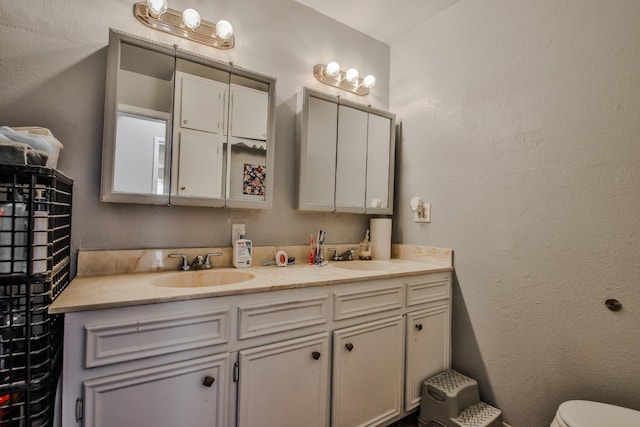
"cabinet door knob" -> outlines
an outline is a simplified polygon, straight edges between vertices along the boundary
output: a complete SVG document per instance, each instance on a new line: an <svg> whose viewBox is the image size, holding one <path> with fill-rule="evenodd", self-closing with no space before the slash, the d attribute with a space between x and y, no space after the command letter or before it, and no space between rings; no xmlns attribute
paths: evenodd
<svg viewBox="0 0 640 427"><path fill-rule="evenodd" d="M207 387L211 387L215 380L215 378L211 376L206 376L203 380L203 385Z"/></svg>
<svg viewBox="0 0 640 427"><path fill-rule="evenodd" d="M321 354L320 352L315 351L312 353L312 357L314 360L318 360L320 358Z"/></svg>
<svg viewBox="0 0 640 427"><path fill-rule="evenodd" d="M345 347L350 353L352 351L354 347L352 343L347 343L346 342Z"/></svg>
<svg viewBox="0 0 640 427"><path fill-rule="evenodd" d="M183 120L183 124L189 124L189 120L188 119L184 119L186 120Z"/></svg>
<svg viewBox="0 0 640 427"><path fill-rule="evenodd" d="M421 323L417 324L416 323L415 328L419 331L420 331L424 328L423 327Z"/></svg>
<svg viewBox="0 0 640 427"><path fill-rule="evenodd" d="M182 190L186 190L186 186L181 186L180 189Z"/></svg>

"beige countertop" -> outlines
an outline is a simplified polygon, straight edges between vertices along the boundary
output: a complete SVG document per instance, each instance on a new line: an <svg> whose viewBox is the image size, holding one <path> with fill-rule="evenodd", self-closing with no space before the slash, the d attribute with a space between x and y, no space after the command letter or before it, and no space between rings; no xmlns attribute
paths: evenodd
<svg viewBox="0 0 640 427"><path fill-rule="evenodd" d="M435 272L452 271L451 265L403 259L392 259L388 261L356 261L332 262L322 267L305 264L296 264L283 267L270 266L266 267L258 266L238 269L230 268L215 268L207 271L240 271L254 274L254 278L240 283L195 287L171 287L154 285L153 281L181 281L189 275L197 273L193 271L168 271L80 276L75 278L50 306L49 312L53 314L175 301L281 290L388 278ZM345 269L340 266L349 263L367 263L376 269Z"/></svg>

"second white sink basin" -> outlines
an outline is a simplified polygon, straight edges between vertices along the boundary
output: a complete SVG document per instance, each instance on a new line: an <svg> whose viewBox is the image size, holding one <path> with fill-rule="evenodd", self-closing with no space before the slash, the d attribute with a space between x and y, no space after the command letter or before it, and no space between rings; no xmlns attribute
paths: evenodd
<svg viewBox="0 0 640 427"><path fill-rule="evenodd" d="M355 261L341 261L333 262L330 264L337 268L349 270L364 271L389 271L394 269L394 265L389 262L379 261L353 260Z"/></svg>
<svg viewBox="0 0 640 427"><path fill-rule="evenodd" d="M203 270L178 272L151 279L150 283L155 286L164 287L188 288L216 286L238 283L250 280L256 277L253 273L231 270L217 270Z"/></svg>

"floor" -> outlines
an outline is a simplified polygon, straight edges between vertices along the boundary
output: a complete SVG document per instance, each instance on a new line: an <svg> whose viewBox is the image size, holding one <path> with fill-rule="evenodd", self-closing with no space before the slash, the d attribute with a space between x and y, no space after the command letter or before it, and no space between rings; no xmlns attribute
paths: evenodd
<svg viewBox="0 0 640 427"><path fill-rule="evenodd" d="M414 414L404 418L403 419L392 424L387 427L418 427L417 420L418 413L414 413Z"/></svg>

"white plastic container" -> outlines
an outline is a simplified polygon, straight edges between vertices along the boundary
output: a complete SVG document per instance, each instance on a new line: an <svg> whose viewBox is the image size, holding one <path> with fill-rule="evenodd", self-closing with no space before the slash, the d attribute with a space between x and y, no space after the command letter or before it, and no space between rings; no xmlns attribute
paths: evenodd
<svg viewBox="0 0 640 427"><path fill-rule="evenodd" d="M233 266L237 268L243 268L251 266L252 258L252 241L243 237L237 240L233 243L232 258Z"/></svg>
<svg viewBox="0 0 640 427"><path fill-rule="evenodd" d="M49 129L35 126L31 126L29 127L19 127L13 128L14 131L34 137L45 143L44 151L48 153L48 158L46 166L53 169L57 168L58 161L60 152L64 145L56 138L54 136Z"/></svg>

